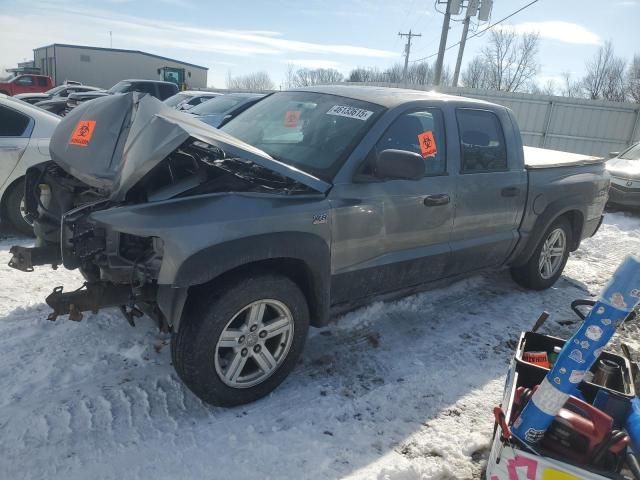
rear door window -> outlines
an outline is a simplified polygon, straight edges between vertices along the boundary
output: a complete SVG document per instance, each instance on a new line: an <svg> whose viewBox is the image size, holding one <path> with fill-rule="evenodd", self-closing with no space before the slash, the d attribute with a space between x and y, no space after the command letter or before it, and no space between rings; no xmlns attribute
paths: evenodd
<svg viewBox="0 0 640 480"><path fill-rule="evenodd" d="M44 86L45 88L48 84L47 79L44 77L37 77L39 87L40 86Z"/></svg>
<svg viewBox="0 0 640 480"><path fill-rule="evenodd" d="M486 110L468 109L457 109L456 114L460 134L461 148L461 173L477 173L497 171L504 171L508 169L506 146L502 127L498 118L494 113Z"/></svg>
<svg viewBox="0 0 640 480"><path fill-rule="evenodd" d="M30 118L12 109L0 105L0 137L22 137L27 135L30 123Z"/></svg>

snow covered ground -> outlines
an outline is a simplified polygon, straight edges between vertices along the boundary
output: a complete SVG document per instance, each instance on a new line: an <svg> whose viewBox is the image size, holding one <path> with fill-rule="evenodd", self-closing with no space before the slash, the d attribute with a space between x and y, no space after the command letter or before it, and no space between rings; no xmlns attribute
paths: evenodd
<svg viewBox="0 0 640 480"><path fill-rule="evenodd" d="M608 214L599 235L584 242L580 250L572 255L564 275L554 288L544 292L525 291L513 284L507 272L481 274L446 288L367 308L346 315L329 328L312 331L300 365L280 388L266 399L244 407L225 410L204 405L179 382L171 366L167 335L159 334L149 320L143 320L132 330L116 310L86 315L81 324L64 319L47 322L48 309L42 300L58 284L70 289L82 284L78 273L42 268L29 275L6 268L10 244L28 241L12 238L0 241L0 478L5 479L331 479L335 478L396 480L480 478L493 426L491 409L499 400L508 363L521 330L529 328L543 309L553 313L544 330L567 337L575 326L557 323L574 317L569 308L571 300L597 293L625 254L640 251L640 215ZM632 325L616 336L640 350L638 328Z"/></svg>

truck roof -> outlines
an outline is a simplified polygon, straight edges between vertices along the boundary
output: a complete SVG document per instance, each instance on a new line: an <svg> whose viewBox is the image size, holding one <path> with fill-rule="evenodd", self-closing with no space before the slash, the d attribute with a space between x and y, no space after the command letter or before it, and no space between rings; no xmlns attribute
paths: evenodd
<svg viewBox="0 0 640 480"><path fill-rule="evenodd" d="M424 91L396 88L372 86L342 85L330 85L328 86L315 86L296 89L293 91L307 91L335 95L373 103L389 108L395 107L409 102L425 100L432 101L471 103L481 105L496 105L489 102L470 98L445 94L433 91Z"/></svg>

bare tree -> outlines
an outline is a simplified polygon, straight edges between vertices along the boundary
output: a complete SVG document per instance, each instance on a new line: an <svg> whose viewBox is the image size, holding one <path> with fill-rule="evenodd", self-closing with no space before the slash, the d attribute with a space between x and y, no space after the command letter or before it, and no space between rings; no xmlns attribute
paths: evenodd
<svg viewBox="0 0 640 480"><path fill-rule="evenodd" d="M640 103L640 55L635 54L632 60L629 65L627 72L626 79L626 88L628 96L631 100L637 103Z"/></svg>
<svg viewBox="0 0 640 480"><path fill-rule="evenodd" d="M362 83L373 82L379 82L384 81L382 77L382 73L378 68L372 67L360 67L353 69L350 73L347 81L352 82L358 82Z"/></svg>
<svg viewBox="0 0 640 480"><path fill-rule="evenodd" d="M536 59L538 51L539 34L529 33L519 35L512 31L503 30L491 31L489 44L482 49L483 62L487 72L487 86L492 89L513 92L522 91L534 79L539 67Z"/></svg>
<svg viewBox="0 0 640 480"><path fill-rule="evenodd" d="M230 70L227 75L227 88L231 89L248 90L257 91L274 90L274 83L266 72L256 72L234 77L232 77Z"/></svg>
<svg viewBox="0 0 640 480"><path fill-rule="evenodd" d="M483 59L481 56L476 56L468 63L462 74L462 84L466 87L484 89L488 88L488 72Z"/></svg>
<svg viewBox="0 0 640 480"><path fill-rule="evenodd" d="M294 83L295 71L295 67L296 66L291 63L287 63L285 73L284 85L283 85L285 89L289 89L295 86Z"/></svg>
<svg viewBox="0 0 640 480"><path fill-rule="evenodd" d="M404 68L403 64L397 63L382 72L382 81L392 83L403 83L403 74Z"/></svg>
<svg viewBox="0 0 640 480"><path fill-rule="evenodd" d="M311 86L313 85L337 83L344 81L344 76L338 70L332 69L324 69L322 68L314 69L303 68L296 70L293 76L293 86L298 87Z"/></svg>
<svg viewBox="0 0 640 480"><path fill-rule="evenodd" d="M583 92L582 87L579 81L574 81L570 72L561 72L562 84L559 91L561 96L568 97L581 97Z"/></svg>
<svg viewBox="0 0 640 480"><path fill-rule="evenodd" d="M591 60L586 62L586 69L587 73L583 80L583 88L590 99L598 99L619 100L624 99L624 71L625 63L624 59L615 56L614 48L611 41L607 40L598 50Z"/></svg>

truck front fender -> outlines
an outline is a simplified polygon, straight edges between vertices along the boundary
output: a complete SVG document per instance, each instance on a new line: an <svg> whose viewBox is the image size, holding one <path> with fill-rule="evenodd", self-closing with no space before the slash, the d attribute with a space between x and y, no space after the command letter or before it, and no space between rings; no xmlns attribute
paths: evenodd
<svg viewBox="0 0 640 480"><path fill-rule="evenodd" d="M197 252L189 257L177 268L174 281L170 288L166 288L158 300L159 306L175 330L178 326L182 310L186 299L185 292L189 287L204 284L240 267L250 267L269 260L277 268L279 259L288 265L290 261L294 261L296 279L308 301L312 326L324 326L329 321L330 289L330 248L326 241L317 235L301 232L278 232L258 235L213 245ZM283 273L292 274L291 270Z"/></svg>

